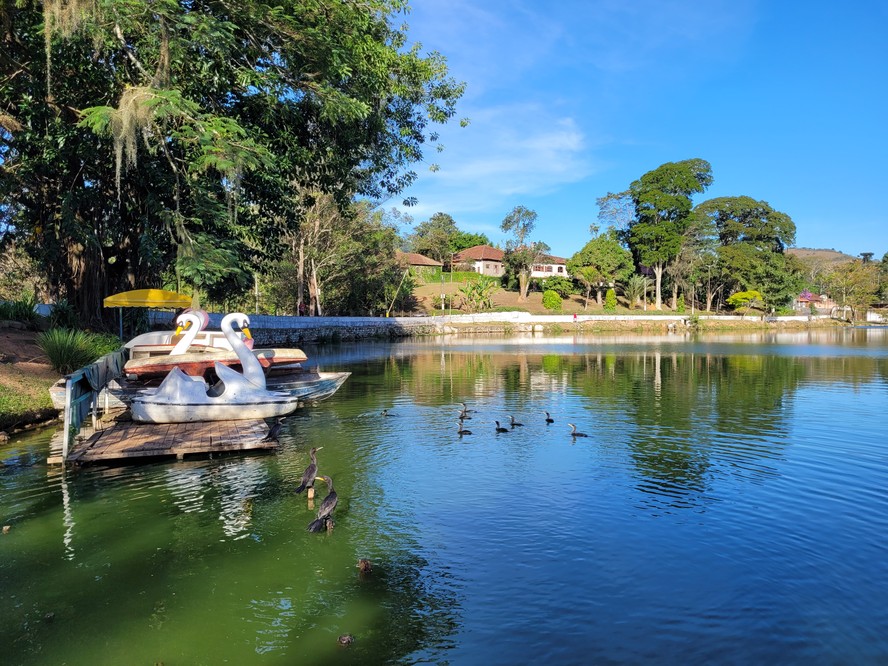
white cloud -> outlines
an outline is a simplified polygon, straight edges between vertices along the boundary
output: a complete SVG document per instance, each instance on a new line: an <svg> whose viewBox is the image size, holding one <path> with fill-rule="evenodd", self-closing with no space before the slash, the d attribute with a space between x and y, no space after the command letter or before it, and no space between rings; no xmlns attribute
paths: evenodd
<svg viewBox="0 0 888 666"><path fill-rule="evenodd" d="M440 171L424 174L410 193L418 198L421 204L409 210L410 214L419 219L424 215L440 210L455 214L473 211L501 211L517 198L543 195L557 190L560 186L582 180L595 171L596 165L589 152L589 142L573 118L559 115L553 110L537 104L525 103L482 110L472 115L471 125L466 129L449 128L445 137L446 149L440 156Z"/></svg>

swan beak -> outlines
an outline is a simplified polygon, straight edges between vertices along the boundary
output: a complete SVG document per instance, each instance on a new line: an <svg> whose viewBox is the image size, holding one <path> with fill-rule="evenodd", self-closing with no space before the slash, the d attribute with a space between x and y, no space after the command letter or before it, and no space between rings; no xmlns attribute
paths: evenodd
<svg viewBox="0 0 888 666"><path fill-rule="evenodd" d="M244 335L246 339L252 339L252 336L250 331L248 327L245 327L241 329L241 330Z"/></svg>

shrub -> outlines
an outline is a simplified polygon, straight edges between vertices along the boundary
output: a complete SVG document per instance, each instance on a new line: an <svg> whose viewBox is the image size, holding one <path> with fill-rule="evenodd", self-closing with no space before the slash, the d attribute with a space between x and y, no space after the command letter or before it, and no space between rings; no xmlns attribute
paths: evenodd
<svg viewBox="0 0 888 666"><path fill-rule="evenodd" d="M554 276L541 280L541 286L544 291L554 291L564 300L576 292L573 281L561 276Z"/></svg>
<svg viewBox="0 0 888 666"><path fill-rule="evenodd" d="M53 369L61 374L68 374L91 363L105 354L115 350L121 345L119 341L115 336L100 335L83 331L60 328L55 328L38 335L36 341L41 350L46 354Z"/></svg>
<svg viewBox="0 0 888 666"><path fill-rule="evenodd" d="M550 290L543 292L542 303L545 308L553 311L562 309L562 298L556 291Z"/></svg>
<svg viewBox="0 0 888 666"><path fill-rule="evenodd" d="M58 328L73 329L78 327L78 321L77 312L71 303L66 299L59 299L53 306L49 318L49 322L50 328Z"/></svg>
<svg viewBox="0 0 888 666"><path fill-rule="evenodd" d="M676 304L676 312L680 314L684 313L686 311L686 307L685 303L684 294L679 294Z"/></svg>
<svg viewBox="0 0 888 666"><path fill-rule="evenodd" d="M10 320L32 325L36 323L38 315L35 310L36 298L33 294L15 301L0 303L0 320Z"/></svg>
<svg viewBox="0 0 888 666"><path fill-rule="evenodd" d="M608 312L616 312L617 302L616 293L613 288L609 288L606 293L604 306L604 310Z"/></svg>

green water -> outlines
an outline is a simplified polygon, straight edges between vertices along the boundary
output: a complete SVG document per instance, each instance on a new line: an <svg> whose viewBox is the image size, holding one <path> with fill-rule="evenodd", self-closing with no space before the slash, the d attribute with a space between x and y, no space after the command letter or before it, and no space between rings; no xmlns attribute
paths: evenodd
<svg viewBox="0 0 888 666"><path fill-rule="evenodd" d="M325 370L349 370L354 374L333 398L288 418L278 454L67 471L44 465L50 432L18 438L0 448L0 521L11 530L0 538L0 636L6 664L432 663L644 663L884 663L888 658L888 567L884 535L888 533L888 469L884 417L888 403L888 338L883 330L864 330L759 336L462 339L330 346L310 351ZM305 496L293 495L312 446L319 446L320 471L333 477L339 497L332 534L309 534L304 529L314 516ZM478 411L463 423L473 434L456 436L459 401ZM492 421L508 422L510 414L525 425L497 435ZM354 565L360 556L374 561L374 573L362 578ZM590 437L570 438L568 421ZM356 638L346 649L336 639L344 633Z"/></svg>

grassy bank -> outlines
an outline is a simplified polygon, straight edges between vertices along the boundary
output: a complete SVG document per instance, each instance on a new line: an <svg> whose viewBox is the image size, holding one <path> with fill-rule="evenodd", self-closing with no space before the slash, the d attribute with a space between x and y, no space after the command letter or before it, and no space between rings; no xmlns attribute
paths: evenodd
<svg viewBox="0 0 888 666"><path fill-rule="evenodd" d="M16 363L0 365L0 431L9 432L31 425L45 422L56 418L59 413L53 408L49 393L49 389L59 376L47 366L28 363Z"/></svg>

